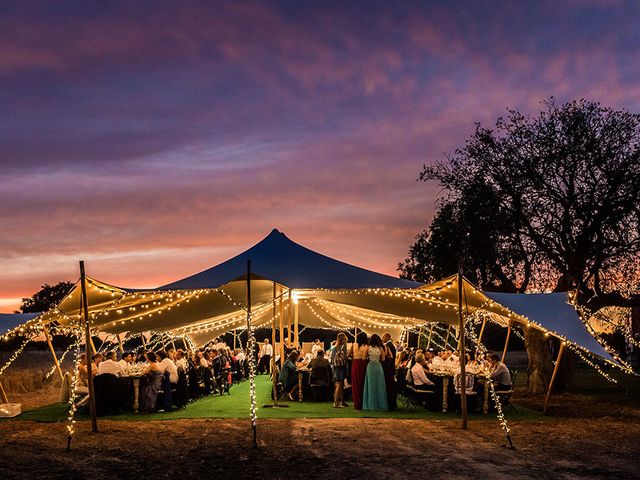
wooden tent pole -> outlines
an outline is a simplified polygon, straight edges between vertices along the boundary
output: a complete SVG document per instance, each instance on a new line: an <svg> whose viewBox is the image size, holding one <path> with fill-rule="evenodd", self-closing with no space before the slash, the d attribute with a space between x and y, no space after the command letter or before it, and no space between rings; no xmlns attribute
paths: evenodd
<svg viewBox="0 0 640 480"><path fill-rule="evenodd" d="M416 348L420 348L420 343L423 332L424 324L420 326L419 334L418 336Z"/></svg>
<svg viewBox="0 0 640 480"><path fill-rule="evenodd" d="M299 340L299 308L298 302L300 301L296 298L294 301L294 345L295 343L297 349L301 351Z"/></svg>
<svg viewBox="0 0 640 480"><path fill-rule="evenodd" d="M428 340L426 348L427 350L429 349L432 337L432 335L434 328L434 323L431 323L430 330L428 338Z"/></svg>
<svg viewBox="0 0 640 480"><path fill-rule="evenodd" d="M174 352L176 351L176 347L175 342L173 336L170 336L168 335L170 339Z"/></svg>
<svg viewBox="0 0 640 480"><path fill-rule="evenodd" d="M142 343L145 350L147 349L147 345L146 340L144 334L144 332L142 332L140 336L141 336Z"/></svg>
<svg viewBox="0 0 640 480"><path fill-rule="evenodd" d="M233 333L233 347L234 351L235 351L237 344L237 329L234 328Z"/></svg>
<svg viewBox="0 0 640 480"><path fill-rule="evenodd" d="M96 354L97 352L97 350L94 343L92 336L90 334L89 338L89 342L93 353L91 354Z"/></svg>
<svg viewBox="0 0 640 480"><path fill-rule="evenodd" d="M115 334L118 341L118 347L121 353L124 353L123 343L122 339L121 339L119 334L115 333L117 334Z"/></svg>
<svg viewBox="0 0 640 480"><path fill-rule="evenodd" d="M88 302L86 290L86 279L84 261L80 261L81 286L82 300L82 308L84 317L85 329L86 356L87 362L87 371L88 377L87 381L88 385L89 397L90 412L92 431L94 433L98 431L93 379L91 355L90 350L92 343L90 331L90 325L88 309Z"/></svg>
<svg viewBox="0 0 640 480"><path fill-rule="evenodd" d="M0 383L0 398L2 399L2 403L6 404L10 402L9 401L3 386L1 382Z"/></svg>
<svg viewBox="0 0 640 480"><path fill-rule="evenodd" d="M292 341L292 300L291 289L288 289L287 296L287 335L290 347L291 347Z"/></svg>
<svg viewBox="0 0 640 480"><path fill-rule="evenodd" d="M446 350L449 344L448 340L449 340L451 329L451 325L448 326L447 334L445 340L444 347Z"/></svg>
<svg viewBox="0 0 640 480"><path fill-rule="evenodd" d="M43 327L43 328L46 340L53 357L56 368L60 376L61 380L63 380L64 376L56 354L52 344L51 338L48 330L46 326Z"/></svg>
<svg viewBox="0 0 640 480"><path fill-rule="evenodd" d="M164 338L164 334L162 331L160 334L160 341L162 345L164 351L165 350L166 352L166 347Z"/></svg>
<svg viewBox="0 0 640 480"><path fill-rule="evenodd" d="M509 321L508 326L507 335L505 341L501 362L504 363L506 355L510 337L511 331L511 321Z"/></svg>
<svg viewBox="0 0 640 480"><path fill-rule="evenodd" d="M545 399L543 410L543 415L546 414L549 399L552 389L553 385L560 363L565 346L565 342L562 342L559 349L557 358L553 373L550 381Z"/></svg>
<svg viewBox="0 0 640 480"><path fill-rule="evenodd" d="M186 351L190 350L189 349L188 345L186 341L186 339L183 335L182 339L185 350Z"/></svg>
<svg viewBox="0 0 640 480"><path fill-rule="evenodd" d="M284 313L283 290L282 286L280 290L279 307L279 322L280 344L279 348L280 358L280 368L282 368L284 363ZM274 357L275 355L275 345L274 347Z"/></svg>
<svg viewBox="0 0 640 480"><path fill-rule="evenodd" d="M458 266L458 306L459 328L459 337L460 367L461 375L460 380L462 384L460 389L460 393L462 416L462 429L466 431L468 422L467 415L466 380L466 359L465 336L465 325L463 313L462 290L463 290L462 269L462 262L460 259Z"/></svg>
<svg viewBox="0 0 640 480"><path fill-rule="evenodd" d="M278 400L277 387L278 379L275 372L276 370L276 362L275 357L276 349L276 318L277 314L276 297L276 283L274 280L273 285L273 299L272 322L272 349L273 353L270 360L270 367L272 379L272 388L274 404L276 406L278 406Z"/></svg>
<svg viewBox="0 0 640 480"><path fill-rule="evenodd" d="M483 316L483 321L480 332L478 336L478 339L477 344L480 345L481 343L481 342L485 328L487 319L485 314L485 316Z"/></svg>

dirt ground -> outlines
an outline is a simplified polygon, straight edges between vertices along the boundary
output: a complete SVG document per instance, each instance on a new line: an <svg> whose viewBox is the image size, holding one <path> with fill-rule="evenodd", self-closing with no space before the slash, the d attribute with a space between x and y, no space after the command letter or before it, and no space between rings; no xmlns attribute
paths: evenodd
<svg viewBox="0 0 640 480"><path fill-rule="evenodd" d="M89 422L79 422L71 453L66 451L65 425L16 421L0 421L0 479L53 478L67 479L170 478L290 479L295 478L371 479L456 478L567 478L640 478L640 429L636 418L632 423L620 419L605 417L591 420L575 419L510 423L516 450L506 449L504 438L494 422L484 421L472 422L468 431L462 431L458 420L439 421L381 419L263 420L258 423L259 448L253 448L250 426L247 420L191 420L136 422L101 421L99 434L91 434Z"/></svg>

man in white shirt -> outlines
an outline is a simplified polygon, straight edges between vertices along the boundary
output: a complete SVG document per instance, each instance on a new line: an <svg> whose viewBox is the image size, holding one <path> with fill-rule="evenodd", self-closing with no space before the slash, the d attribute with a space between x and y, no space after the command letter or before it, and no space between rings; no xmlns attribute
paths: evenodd
<svg viewBox="0 0 640 480"><path fill-rule="evenodd" d="M317 355L318 350L324 350L323 346L319 339L317 339L314 341L314 345L312 346L311 353L312 359L314 359L318 356Z"/></svg>
<svg viewBox="0 0 640 480"><path fill-rule="evenodd" d="M440 352L440 353L434 356L432 362L433 369L438 370L442 369L445 365L445 360L441 357L443 357L443 352Z"/></svg>
<svg viewBox="0 0 640 480"><path fill-rule="evenodd" d="M423 354L418 354L416 357L416 362L411 371L414 387L419 390L431 390L434 385L434 383L430 381L426 374L426 370L428 367L426 364L425 358Z"/></svg>
<svg viewBox="0 0 640 480"><path fill-rule="evenodd" d="M183 350L179 349L176 353L176 358L175 363L177 368L179 369L183 369L184 372L187 372L188 368L188 363Z"/></svg>
<svg viewBox="0 0 640 480"><path fill-rule="evenodd" d="M236 357L236 361L240 363L243 363L245 360L245 354L243 350L238 348L235 355Z"/></svg>
<svg viewBox="0 0 640 480"><path fill-rule="evenodd" d="M165 372L169 372L169 381L173 384L177 384L178 380L178 371L176 366L174 362L168 356L167 351L161 350L157 352L158 359L160 359L159 366L162 370L164 375Z"/></svg>
<svg viewBox="0 0 640 480"><path fill-rule="evenodd" d="M268 339L265 338L263 343L260 349L259 355L259 359L258 372L261 373L264 371L268 374L270 373L270 368L271 358L273 354L273 348Z"/></svg>
<svg viewBox="0 0 640 480"><path fill-rule="evenodd" d="M124 376L124 371L122 367L116 360L117 356L115 350L106 354L106 360L100 362L98 368L97 375L106 374L110 374L118 376Z"/></svg>
<svg viewBox="0 0 640 480"><path fill-rule="evenodd" d="M124 352L122 355L121 360L118 362L122 368L125 373L132 363L133 357L131 352Z"/></svg>

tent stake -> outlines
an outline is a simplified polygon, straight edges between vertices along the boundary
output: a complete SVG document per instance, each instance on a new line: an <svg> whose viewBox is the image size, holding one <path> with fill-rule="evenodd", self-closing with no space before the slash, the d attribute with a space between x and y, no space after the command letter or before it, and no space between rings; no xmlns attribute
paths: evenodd
<svg viewBox="0 0 640 480"><path fill-rule="evenodd" d="M553 373L549 384L547 393L545 399L543 410L543 415L546 415L546 412L550 395L552 390L553 385L560 363L566 342L562 342L559 349L557 358Z"/></svg>
<svg viewBox="0 0 640 480"><path fill-rule="evenodd" d="M92 343L90 331L90 325L88 309L88 303L86 289L86 279L84 261L80 261L81 286L82 300L82 308L84 317L85 329L85 340L87 365L89 398L90 411L92 430L94 433L98 431L96 411L94 389L92 371L91 350Z"/></svg>
<svg viewBox="0 0 640 480"><path fill-rule="evenodd" d="M460 389L460 393L462 416L462 429L467 430L467 409L466 386L466 360L465 337L465 325L462 306L462 291L463 287L462 272L462 262L460 259L458 266L458 312L460 336L459 346L460 356L460 366L461 374L460 381L462 384Z"/></svg>
<svg viewBox="0 0 640 480"><path fill-rule="evenodd" d="M46 326L43 327L43 328L46 340L53 357L56 368L60 376L61 380L63 380L64 376L56 354L52 344L51 338L48 330Z"/></svg>
<svg viewBox="0 0 640 480"><path fill-rule="evenodd" d="M504 346L501 362L504 363L506 355L510 337L511 331L511 321L509 320L507 333Z"/></svg>

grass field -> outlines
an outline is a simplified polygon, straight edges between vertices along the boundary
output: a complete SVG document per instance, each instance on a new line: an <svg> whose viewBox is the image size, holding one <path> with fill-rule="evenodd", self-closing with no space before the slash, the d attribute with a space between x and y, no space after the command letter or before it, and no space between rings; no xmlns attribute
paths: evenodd
<svg viewBox="0 0 640 480"><path fill-rule="evenodd" d="M256 396L258 408L257 412L258 418L384 418L417 419L427 418L438 420L458 418L459 414L451 413L432 412L421 407L410 410L401 407L391 412L382 412L358 411L351 407L340 409L333 408L332 402L316 402L310 399L300 402L281 402L286 408L265 408L272 403L270 396L271 386L267 375L257 376L257 387ZM218 396L209 396L191 403L185 408L166 413L144 414L126 414L100 417L107 420L169 420L191 418L249 418L249 382L246 381L232 387L230 395ZM22 413L19 419L49 422L62 421L66 418L67 404L53 404ZM509 412L508 418L526 419L541 418L540 414L527 408L518 407L518 413ZM483 419L494 419L495 415L474 414L470 418ZM78 420L87 420L87 414L78 414Z"/></svg>

